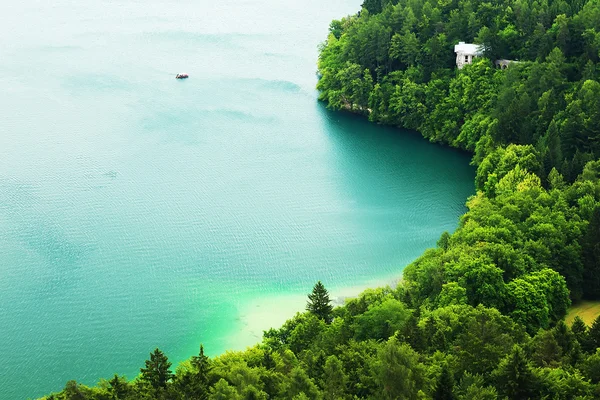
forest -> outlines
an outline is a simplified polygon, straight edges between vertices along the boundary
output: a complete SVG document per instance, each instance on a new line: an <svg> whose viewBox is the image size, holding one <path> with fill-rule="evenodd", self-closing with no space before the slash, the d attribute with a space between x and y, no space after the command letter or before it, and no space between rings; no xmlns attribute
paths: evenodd
<svg viewBox="0 0 600 400"><path fill-rule="evenodd" d="M297 400L408 399L490 400L495 399L600 399L600 317L588 325L580 318L565 324L568 307L583 300L600 301L600 0L365 0L359 13L331 22L329 36L320 48L318 89L322 100L332 109L360 113L371 121L418 131L428 140L472 152L477 171L475 181L476 194L467 200L467 209L454 233L443 232L436 246L405 268L403 278L395 288L370 289L340 307L332 308L326 287L318 281L308 298L306 313L298 313L281 327L265 332L262 342L246 350L208 358L201 346L199 354L173 368L166 355L156 348L134 380L116 375L92 388L70 380L62 391L45 399L293 399ZM460 41L479 44L483 55L460 70L456 68L454 46ZM495 68L496 59L512 60L507 69Z"/></svg>

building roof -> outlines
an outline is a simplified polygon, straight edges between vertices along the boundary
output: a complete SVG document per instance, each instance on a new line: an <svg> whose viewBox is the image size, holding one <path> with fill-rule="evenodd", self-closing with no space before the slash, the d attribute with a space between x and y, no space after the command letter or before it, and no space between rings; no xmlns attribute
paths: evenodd
<svg viewBox="0 0 600 400"><path fill-rule="evenodd" d="M463 42L459 42L454 48L455 53L459 53L473 55L481 55L482 53L482 46L480 45L467 43Z"/></svg>

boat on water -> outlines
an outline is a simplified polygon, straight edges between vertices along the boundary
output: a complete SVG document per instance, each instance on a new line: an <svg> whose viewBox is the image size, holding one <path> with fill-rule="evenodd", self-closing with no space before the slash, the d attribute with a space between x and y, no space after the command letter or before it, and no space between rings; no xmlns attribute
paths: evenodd
<svg viewBox="0 0 600 400"><path fill-rule="evenodd" d="M176 75L176 79L185 79L189 78L189 75L186 73L180 73Z"/></svg>

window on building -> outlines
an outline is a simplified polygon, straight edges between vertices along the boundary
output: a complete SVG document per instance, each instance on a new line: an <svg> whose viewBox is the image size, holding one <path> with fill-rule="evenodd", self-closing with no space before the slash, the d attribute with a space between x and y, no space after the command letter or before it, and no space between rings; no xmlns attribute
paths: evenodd
<svg viewBox="0 0 600 400"><path fill-rule="evenodd" d="M469 56L467 55L465 55L465 62L468 63L469 61Z"/></svg>

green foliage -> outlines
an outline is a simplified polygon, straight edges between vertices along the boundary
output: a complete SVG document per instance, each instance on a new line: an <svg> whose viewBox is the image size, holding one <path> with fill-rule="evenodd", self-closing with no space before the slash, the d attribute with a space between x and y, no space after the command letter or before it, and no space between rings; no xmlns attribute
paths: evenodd
<svg viewBox="0 0 600 400"><path fill-rule="evenodd" d="M573 321L571 328L572 331L575 338L579 343L583 345L587 340L587 333L588 329L584 321L578 316L576 316Z"/></svg>
<svg viewBox="0 0 600 400"><path fill-rule="evenodd" d="M110 398L114 400L125 399L127 398L131 391L130 385L124 377L119 377L116 373L113 378L108 381L109 387L108 391Z"/></svg>
<svg viewBox="0 0 600 400"><path fill-rule="evenodd" d="M600 298L600 207L596 206L591 213L590 221L585 234L581 239L581 245L583 256L584 271L583 276L583 297L591 299L596 299Z"/></svg>
<svg viewBox="0 0 600 400"><path fill-rule="evenodd" d="M236 390L232 387L229 384L225 379L221 378L214 386L211 390L210 397L209 395L209 400L240 400L240 397Z"/></svg>
<svg viewBox="0 0 600 400"><path fill-rule="evenodd" d="M583 347L587 352L591 353L596 351L596 349L600 348L600 315L594 321L592 325L588 331Z"/></svg>
<svg viewBox="0 0 600 400"><path fill-rule="evenodd" d="M455 398L454 393L454 380L452 375L447 365L444 364L442 371L438 379L434 393L433 398L435 400L452 400Z"/></svg>
<svg viewBox="0 0 600 400"><path fill-rule="evenodd" d="M473 375L469 373L465 373L462 378L458 386L455 390L460 400L497 400L498 398L497 390L492 386L486 386L485 381L481 375Z"/></svg>
<svg viewBox="0 0 600 400"><path fill-rule="evenodd" d="M309 300L306 307L307 311L308 311L324 321L329 324L333 320L332 313L333 307L332 307L330 298L327 290L321 282L322 281L318 281L313 288L313 292L308 295Z"/></svg>
<svg viewBox="0 0 600 400"><path fill-rule="evenodd" d="M405 399L409 400L418 399L420 389L425 385L425 369L419 360L419 355L406 344L400 344L394 336L379 350L377 367L378 373L378 381L380 385L381 395L381 399Z"/></svg>
<svg viewBox="0 0 600 400"><path fill-rule="evenodd" d="M305 395L307 399L314 400L319 399L320 395L320 391L314 382L310 378L307 373L303 368L297 367L290 372L289 382L283 387L283 391L285 394L285 398L293 398L301 394Z"/></svg>
<svg viewBox="0 0 600 400"><path fill-rule="evenodd" d="M499 390L501 395L505 396L511 399L524 399L539 398L538 380L523 350L516 344L511 353L504 359L500 363L497 368L493 373L493 377Z"/></svg>
<svg viewBox="0 0 600 400"><path fill-rule="evenodd" d="M355 318L354 331L355 329L355 338L359 340L371 339L382 340L386 340L402 327L410 313L402 303L396 299L390 298L379 304L373 306L363 314Z"/></svg>
<svg viewBox="0 0 600 400"><path fill-rule="evenodd" d="M150 390L152 394L155 398L161 398L166 396L167 385L174 376L170 368L172 364L168 360L167 356L157 348L150 355L150 359L145 361L145 367L140 369L141 374L140 377L140 381L149 385L151 389Z"/></svg>
<svg viewBox="0 0 600 400"><path fill-rule="evenodd" d="M323 394L325 398L333 400L343 399L345 395L348 378L344 371L342 362L334 355L330 355L327 359L324 366L323 383Z"/></svg>

